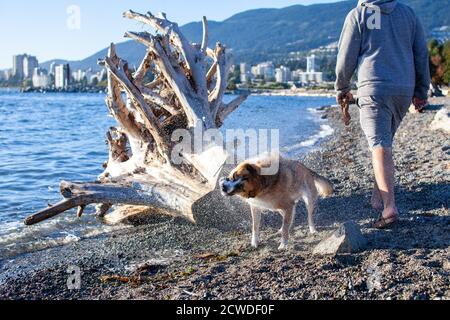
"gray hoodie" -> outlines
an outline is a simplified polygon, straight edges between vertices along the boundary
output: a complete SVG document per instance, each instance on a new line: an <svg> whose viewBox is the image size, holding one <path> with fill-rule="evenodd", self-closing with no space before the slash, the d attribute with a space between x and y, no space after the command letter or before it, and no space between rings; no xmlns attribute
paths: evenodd
<svg viewBox="0 0 450 320"><path fill-rule="evenodd" d="M339 43L339 51L336 70L337 79L335 87L338 92L350 92L350 84L354 71L358 68L358 96L380 95L417 97L422 99L426 99L430 81L430 77L427 45L423 29L419 20L411 8L394 0L360 0L357 7L352 10L346 18L344 26ZM377 19L377 9L380 13Z"/></svg>

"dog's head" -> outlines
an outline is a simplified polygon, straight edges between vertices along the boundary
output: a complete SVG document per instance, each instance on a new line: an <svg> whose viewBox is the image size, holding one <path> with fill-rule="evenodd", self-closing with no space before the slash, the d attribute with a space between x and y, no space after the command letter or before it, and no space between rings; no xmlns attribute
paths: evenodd
<svg viewBox="0 0 450 320"><path fill-rule="evenodd" d="M245 198L254 198L261 192L262 188L262 180L263 178L260 174L260 166L246 162L241 164L231 172L227 178L222 178L219 183L220 185L221 191L224 196L231 196L238 195Z"/></svg>

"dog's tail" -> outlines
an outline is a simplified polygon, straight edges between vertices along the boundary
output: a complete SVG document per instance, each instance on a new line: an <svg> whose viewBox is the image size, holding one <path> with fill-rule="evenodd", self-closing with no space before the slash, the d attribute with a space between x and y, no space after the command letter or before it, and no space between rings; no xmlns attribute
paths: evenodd
<svg viewBox="0 0 450 320"><path fill-rule="evenodd" d="M330 196L334 193L334 189L332 183L327 179L321 176L316 173L313 173L314 182L317 189L321 197L326 197Z"/></svg>

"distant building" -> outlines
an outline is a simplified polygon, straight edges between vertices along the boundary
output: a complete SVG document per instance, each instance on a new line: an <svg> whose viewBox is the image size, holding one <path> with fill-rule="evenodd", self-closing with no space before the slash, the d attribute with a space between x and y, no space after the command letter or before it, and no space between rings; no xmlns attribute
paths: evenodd
<svg viewBox="0 0 450 320"><path fill-rule="evenodd" d="M337 55L338 51L338 41L331 43L328 45L319 47L319 48L311 50L311 53L315 54L326 55Z"/></svg>
<svg viewBox="0 0 450 320"><path fill-rule="evenodd" d="M33 75L34 69L39 67L39 64L37 58L33 56L25 55L24 54L23 65L23 75L24 79L31 79Z"/></svg>
<svg viewBox="0 0 450 320"><path fill-rule="evenodd" d="M319 84L323 82L323 73L321 72L303 72L301 73L300 74L300 79L299 79L301 83L306 84L314 83Z"/></svg>
<svg viewBox="0 0 450 320"><path fill-rule="evenodd" d="M69 64L63 64L61 65L56 65L55 68L55 75L54 73L55 79L55 88L58 89L65 89L69 86L70 82L71 75L70 72L70 68Z"/></svg>
<svg viewBox="0 0 450 320"><path fill-rule="evenodd" d="M91 75L88 79L88 84L91 85L95 85L99 83L100 82L99 77L97 74L95 74Z"/></svg>
<svg viewBox="0 0 450 320"><path fill-rule="evenodd" d="M97 82L97 83L107 79L107 75L105 70L101 70L101 71L94 74L91 69L85 70L80 69L72 73L72 77L75 82L81 82L85 80L89 83L87 84L92 84L93 82Z"/></svg>
<svg viewBox="0 0 450 320"><path fill-rule="evenodd" d="M87 79L86 74L86 72L80 69L72 73L73 80L76 82L81 82L85 79Z"/></svg>
<svg viewBox="0 0 450 320"><path fill-rule="evenodd" d="M12 70L10 69L5 70L3 72L4 80L6 81L10 80L10 79L12 76Z"/></svg>
<svg viewBox="0 0 450 320"><path fill-rule="evenodd" d="M301 74L305 72L303 71L305 70L299 69L292 71L292 80L297 81L299 81L301 77Z"/></svg>
<svg viewBox="0 0 450 320"><path fill-rule="evenodd" d="M46 70L38 67L34 69L32 79L32 83L34 88L47 88L51 86L51 80L49 75L48 75Z"/></svg>
<svg viewBox="0 0 450 320"><path fill-rule="evenodd" d="M307 57L307 68L306 72L308 73L312 73L315 72L315 66L316 68L315 61L315 56L314 54L312 55Z"/></svg>
<svg viewBox="0 0 450 320"><path fill-rule="evenodd" d="M106 80L107 78L107 73L106 69L103 68L99 73L99 77L100 81Z"/></svg>
<svg viewBox="0 0 450 320"><path fill-rule="evenodd" d="M55 75L55 71L56 63L54 62L53 61L50 65L49 71L49 75Z"/></svg>
<svg viewBox="0 0 450 320"><path fill-rule="evenodd" d="M93 72L91 68L89 68L89 69L85 71L85 76L87 80L88 84L91 84L90 79L92 78L93 74Z"/></svg>
<svg viewBox="0 0 450 320"><path fill-rule="evenodd" d="M107 73L105 69L103 69L99 72L95 73L93 73L91 69L88 69L86 72L86 76L89 85L96 85L102 81L106 80L107 78Z"/></svg>
<svg viewBox="0 0 450 320"><path fill-rule="evenodd" d="M323 82L323 73L321 72L316 71L316 57L313 53L313 55L307 57L307 68L306 72L299 70L294 71L293 76L294 76L294 80L301 82L303 84L310 84L312 83L319 84Z"/></svg>
<svg viewBox="0 0 450 320"><path fill-rule="evenodd" d="M9 72L10 74L9 70L0 70L0 81L5 81L9 80Z"/></svg>
<svg viewBox="0 0 450 320"><path fill-rule="evenodd" d="M242 83L246 83L251 82L251 81L253 78L253 76L251 72L251 68L249 67L247 63L241 63L240 66L240 82Z"/></svg>
<svg viewBox="0 0 450 320"><path fill-rule="evenodd" d="M259 71L258 66L252 66L251 69L251 74L256 77L259 76Z"/></svg>
<svg viewBox="0 0 450 320"><path fill-rule="evenodd" d="M243 74L248 73L246 72L250 71L249 65L246 63L240 63L240 73Z"/></svg>
<svg viewBox="0 0 450 320"><path fill-rule="evenodd" d="M288 67L282 66L279 68L275 69L275 79L277 83L286 83L290 81L291 81L292 75L291 71Z"/></svg>
<svg viewBox="0 0 450 320"><path fill-rule="evenodd" d="M13 61L12 76L17 79L19 80L23 80L24 78L24 61L25 55L14 55L13 57Z"/></svg>
<svg viewBox="0 0 450 320"><path fill-rule="evenodd" d="M33 75L34 69L38 67L39 65L37 58L34 56L24 54L20 55L13 55L13 61L12 76L17 80L31 79Z"/></svg>
<svg viewBox="0 0 450 320"><path fill-rule="evenodd" d="M268 61L270 62L267 62L261 63L253 67L252 66L252 71L251 71L254 76L258 78L261 78L267 81L271 81L275 79L275 68L272 62Z"/></svg>

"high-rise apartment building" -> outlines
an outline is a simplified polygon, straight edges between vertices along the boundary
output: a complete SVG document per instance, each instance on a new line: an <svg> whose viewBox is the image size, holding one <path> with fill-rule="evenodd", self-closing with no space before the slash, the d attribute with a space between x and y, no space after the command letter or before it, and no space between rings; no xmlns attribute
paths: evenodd
<svg viewBox="0 0 450 320"><path fill-rule="evenodd" d="M23 75L25 79L31 79L33 75L34 69L39 67L39 64L37 58L33 56L28 55L24 55L23 64Z"/></svg>
<svg viewBox="0 0 450 320"><path fill-rule="evenodd" d="M61 65L56 65L55 68L55 88L58 89L65 89L69 86L71 77L69 64L63 64Z"/></svg>
<svg viewBox="0 0 450 320"><path fill-rule="evenodd" d="M13 55L13 62L12 75L16 80L31 79L35 68L39 67L38 61L36 57L25 54L20 55Z"/></svg>
<svg viewBox="0 0 450 320"><path fill-rule="evenodd" d="M24 61L25 55L15 55L14 54L13 59L12 76L17 79L21 81L24 77Z"/></svg>

